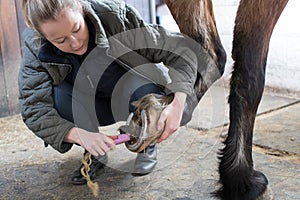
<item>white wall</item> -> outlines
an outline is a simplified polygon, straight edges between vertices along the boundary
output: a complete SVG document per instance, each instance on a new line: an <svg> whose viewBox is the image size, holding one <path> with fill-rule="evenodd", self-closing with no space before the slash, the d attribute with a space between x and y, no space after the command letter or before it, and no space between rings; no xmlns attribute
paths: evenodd
<svg viewBox="0 0 300 200"><path fill-rule="evenodd" d="M271 39L267 65L266 85L273 88L300 92L300 22L299 24L300 16L300 0L289 0L289 2L282 14L275 28ZM219 30L220 37L228 56L225 73L223 77L224 80L229 80L231 68L233 63L231 58L232 36L233 31L235 14L238 6L238 0L213 0L217 26ZM158 15L162 16L161 21L162 25L171 30L178 30L177 26L173 23L175 23L167 9L168 8L159 8L157 11Z"/></svg>
<svg viewBox="0 0 300 200"><path fill-rule="evenodd" d="M300 0L290 0L286 8L283 12L281 17L278 22L275 28L271 39L270 48L268 59L267 74L268 75L266 80L268 85L279 88L286 88L297 91L300 91L300 21L299 23L300 15Z"/></svg>

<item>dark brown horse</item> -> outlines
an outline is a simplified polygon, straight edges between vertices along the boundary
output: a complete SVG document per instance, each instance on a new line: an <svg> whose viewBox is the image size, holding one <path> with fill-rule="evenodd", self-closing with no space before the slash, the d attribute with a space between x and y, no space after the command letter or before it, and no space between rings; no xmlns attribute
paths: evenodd
<svg viewBox="0 0 300 200"><path fill-rule="evenodd" d="M222 186L215 194L218 198L229 200L248 200L261 199L266 191L268 183L266 176L253 168L252 149L253 128L258 106L260 102L264 88L266 61L268 53L270 39L275 25L283 10L288 2L288 0L241 0L236 14L233 41L232 56L234 63L230 86L230 94L229 98L230 110L230 124L227 137L224 143L225 147L220 152L220 162L219 166L220 182ZM181 32L193 38L205 48L211 60L209 67L218 67L220 75L224 72L225 59L225 53L219 38L214 16L212 0L165 0L166 3L179 27ZM214 76L206 75L210 77L209 81L199 73L195 88L195 95L199 101L203 95L211 84L215 81ZM190 105L197 105L196 101Z"/></svg>

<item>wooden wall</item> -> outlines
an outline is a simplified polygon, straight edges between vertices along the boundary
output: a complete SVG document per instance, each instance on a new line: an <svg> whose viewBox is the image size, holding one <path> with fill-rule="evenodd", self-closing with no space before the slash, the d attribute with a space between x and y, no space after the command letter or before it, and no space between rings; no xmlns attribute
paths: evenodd
<svg viewBox="0 0 300 200"><path fill-rule="evenodd" d="M0 3L0 117L8 116L19 113L18 92L17 79L18 81L18 72L21 60L20 37L20 33L25 27L22 16L20 11L20 7L19 0L1 0Z"/></svg>

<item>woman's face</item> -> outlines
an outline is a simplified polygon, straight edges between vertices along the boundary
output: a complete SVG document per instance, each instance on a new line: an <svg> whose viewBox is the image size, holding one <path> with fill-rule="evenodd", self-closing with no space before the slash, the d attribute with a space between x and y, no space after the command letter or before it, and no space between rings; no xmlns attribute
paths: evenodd
<svg viewBox="0 0 300 200"><path fill-rule="evenodd" d="M55 46L62 51L68 53L79 55L83 55L87 51L89 38L89 32L83 16L82 9L77 11L67 7L60 12L58 17L54 20L50 20L45 22L40 25L40 29L47 40L51 42Z"/></svg>

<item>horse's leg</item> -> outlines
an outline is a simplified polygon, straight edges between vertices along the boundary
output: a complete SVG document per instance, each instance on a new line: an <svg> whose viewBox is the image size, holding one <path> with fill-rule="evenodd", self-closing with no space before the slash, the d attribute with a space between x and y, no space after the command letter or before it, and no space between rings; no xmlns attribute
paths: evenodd
<svg viewBox="0 0 300 200"><path fill-rule="evenodd" d="M219 37L215 20L212 0L191 0L187 1L181 0L164 0L170 10L172 15L179 27L181 32L182 33L188 36L187 40L190 44L191 48L195 50L195 52L198 56L198 70L197 79L194 86L194 93L187 98L187 105L185 108L182 119L181 126L189 122L192 116L193 111L198 104L200 100L211 85L223 74L226 61L226 54Z"/></svg>
<svg viewBox="0 0 300 200"><path fill-rule="evenodd" d="M270 38L274 27L288 0L282 0L278 1L270 0L241 0L238 10L235 22L232 56L234 61L234 70L232 74L229 99L230 109L230 124L227 137L224 143L225 146L220 153L220 161L219 170L222 187L217 193L220 198L231 200L254 200L261 196L266 190L268 182L264 174L253 169L252 148L253 127L258 106L260 102L264 88L265 76L265 70Z"/></svg>

